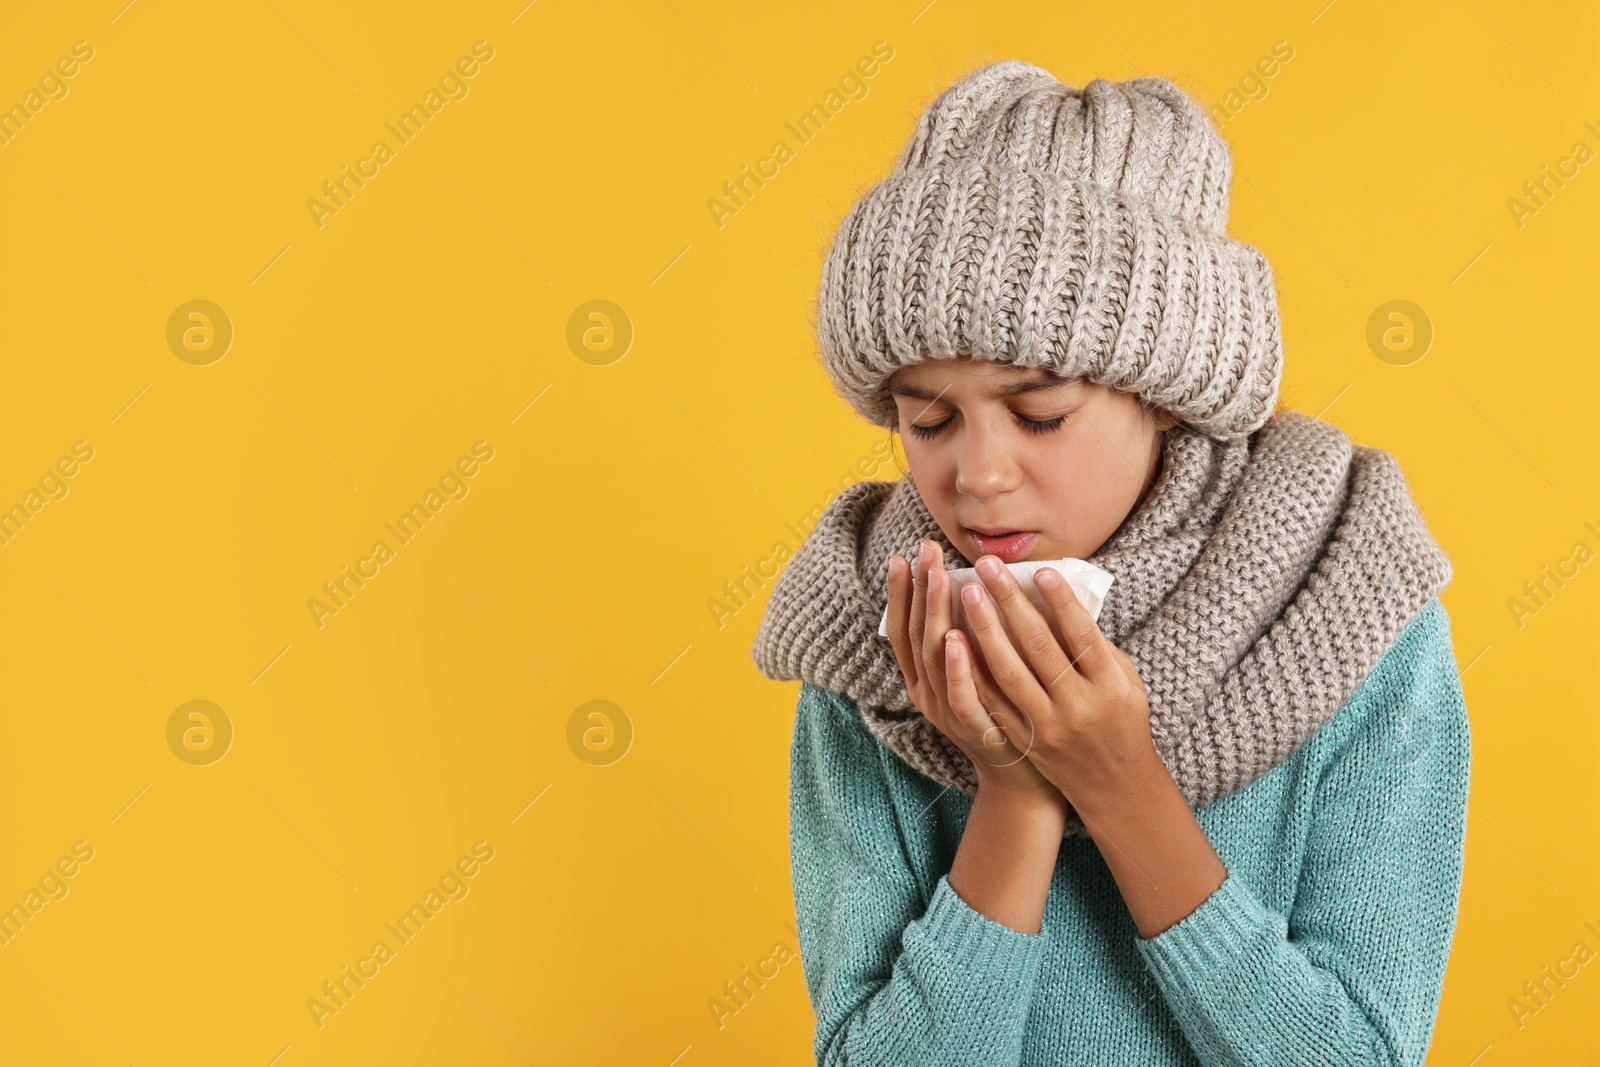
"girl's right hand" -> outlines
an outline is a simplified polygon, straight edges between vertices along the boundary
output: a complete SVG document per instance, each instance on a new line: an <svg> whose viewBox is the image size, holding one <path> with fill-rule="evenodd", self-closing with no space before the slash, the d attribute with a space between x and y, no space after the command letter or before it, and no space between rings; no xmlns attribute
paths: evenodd
<svg viewBox="0 0 1600 1067"><path fill-rule="evenodd" d="M906 682L909 697L926 718L973 761L981 790L1004 794L1015 799L1062 805L1066 801L1058 789L1038 771L1025 752L1030 739L1022 738L1019 748L985 711L985 705L1010 712L1013 721L1026 721L1026 715L1013 707L994 682L966 633L952 627L951 583L937 548L925 539L915 568L899 555L892 556L888 568L888 629L895 656Z"/></svg>

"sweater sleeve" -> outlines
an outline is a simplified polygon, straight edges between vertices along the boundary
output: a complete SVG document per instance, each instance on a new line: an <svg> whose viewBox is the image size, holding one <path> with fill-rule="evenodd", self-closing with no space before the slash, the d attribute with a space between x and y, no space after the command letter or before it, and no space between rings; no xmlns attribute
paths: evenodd
<svg viewBox="0 0 1600 1067"><path fill-rule="evenodd" d="M1320 746L1306 850L1290 914L1273 911L1231 868L1221 886L1185 918L1151 939L1137 938L1138 949L1200 1061L1208 1067L1347 1064L1420 1065L1430 1042L1455 926L1463 868L1470 748L1468 721L1446 614L1436 599L1401 634L1354 696L1347 728L1306 742Z"/></svg>
<svg viewBox="0 0 1600 1067"><path fill-rule="evenodd" d="M803 682L791 758L791 858L803 970L816 1019L814 1050L818 1065L949 1065L963 1067L1011 1067L1019 1062L1027 1012L1039 975L1047 931L1026 935L974 911L940 874L929 896L908 851L879 745L846 698Z"/></svg>

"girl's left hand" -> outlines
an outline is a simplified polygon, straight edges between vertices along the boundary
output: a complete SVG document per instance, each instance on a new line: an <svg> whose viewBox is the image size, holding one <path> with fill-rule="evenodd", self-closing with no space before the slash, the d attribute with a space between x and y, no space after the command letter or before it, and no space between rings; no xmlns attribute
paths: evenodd
<svg viewBox="0 0 1600 1067"><path fill-rule="evenodd" d="M978 639L986 671L976 672L982 702L1007 735L1076 808L1093 807L1098 799L1141 787L1151 772L1168 773L1153 743L1146 687L1130 657L1106 638L1061 574L1047 568L1037 571L1035 582L1068 645L1065 649L1007 568L992 556L981 557L977 564L980 581L963 587L966 611ZM1006 699L994 701L984 687L995 684ZM1000 612L1017 638L1015 647L1000 622Z"/></svg>

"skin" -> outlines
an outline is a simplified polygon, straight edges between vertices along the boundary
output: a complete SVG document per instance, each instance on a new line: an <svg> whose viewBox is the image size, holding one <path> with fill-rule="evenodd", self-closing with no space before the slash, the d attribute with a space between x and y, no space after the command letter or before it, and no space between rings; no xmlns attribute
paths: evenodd
<svg viewBox="0 0 1600 1067"><path fill-rule="evenodd" d="M1081 817L1110 869L1142 938L1154 937L1195 910L1226 878L1226 870L1153 745L1146 689L1132 661L1105 636L1065 583L1042 571L1037 583L1065 645L997 558L982 555L965 524L1040 531L1025 559L1089 558L1145 498L1159 474L1163 435L1176 421L1127 394L1097 384L1056 378L1050 372L958 358L902 367L890 380L912 476L943 533L978 569L981 581L963 589L979 647L951 624L950 582L935 544L924 540L916 566L892 556L888 580L890 638L911 699L930 721L973 760L980 784L948 880L969 907L1024 934L1039 932L1070 803ZM1042 434L1025 428L1020 418L1054 426ZM1050 387L1017 393L1011 387L1037 381ZM999 622L1002 613L1019 640L1014 646ZM916 427L942 427L933 438L915 433Z"/></svg>

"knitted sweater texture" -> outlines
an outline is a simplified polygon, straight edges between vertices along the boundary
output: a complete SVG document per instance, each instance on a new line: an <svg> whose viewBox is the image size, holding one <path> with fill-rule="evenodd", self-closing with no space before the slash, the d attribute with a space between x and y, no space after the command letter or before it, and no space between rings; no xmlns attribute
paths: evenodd
<svg viewBox="0 0 1600 1067"><path fill-rule="evenodd" d="M871 734L852 698L802 682L791 756L791 855L803 968L816 1019L814 1051L818 1065L997 1067L1223 1065L1418 1065L1429 1047L1456 920L1463 866L1470 751L1469 727L1446 611L1436 597L1402 631L1347 702L1295 753L1246 787L1194 811L1228 872L1222 885L1183 919L1151 939L1142 938L1094 841L1081 835L1063 838L1040 932L1024 934L974 911L947 881L974 797L918 773Z"/></svg>

